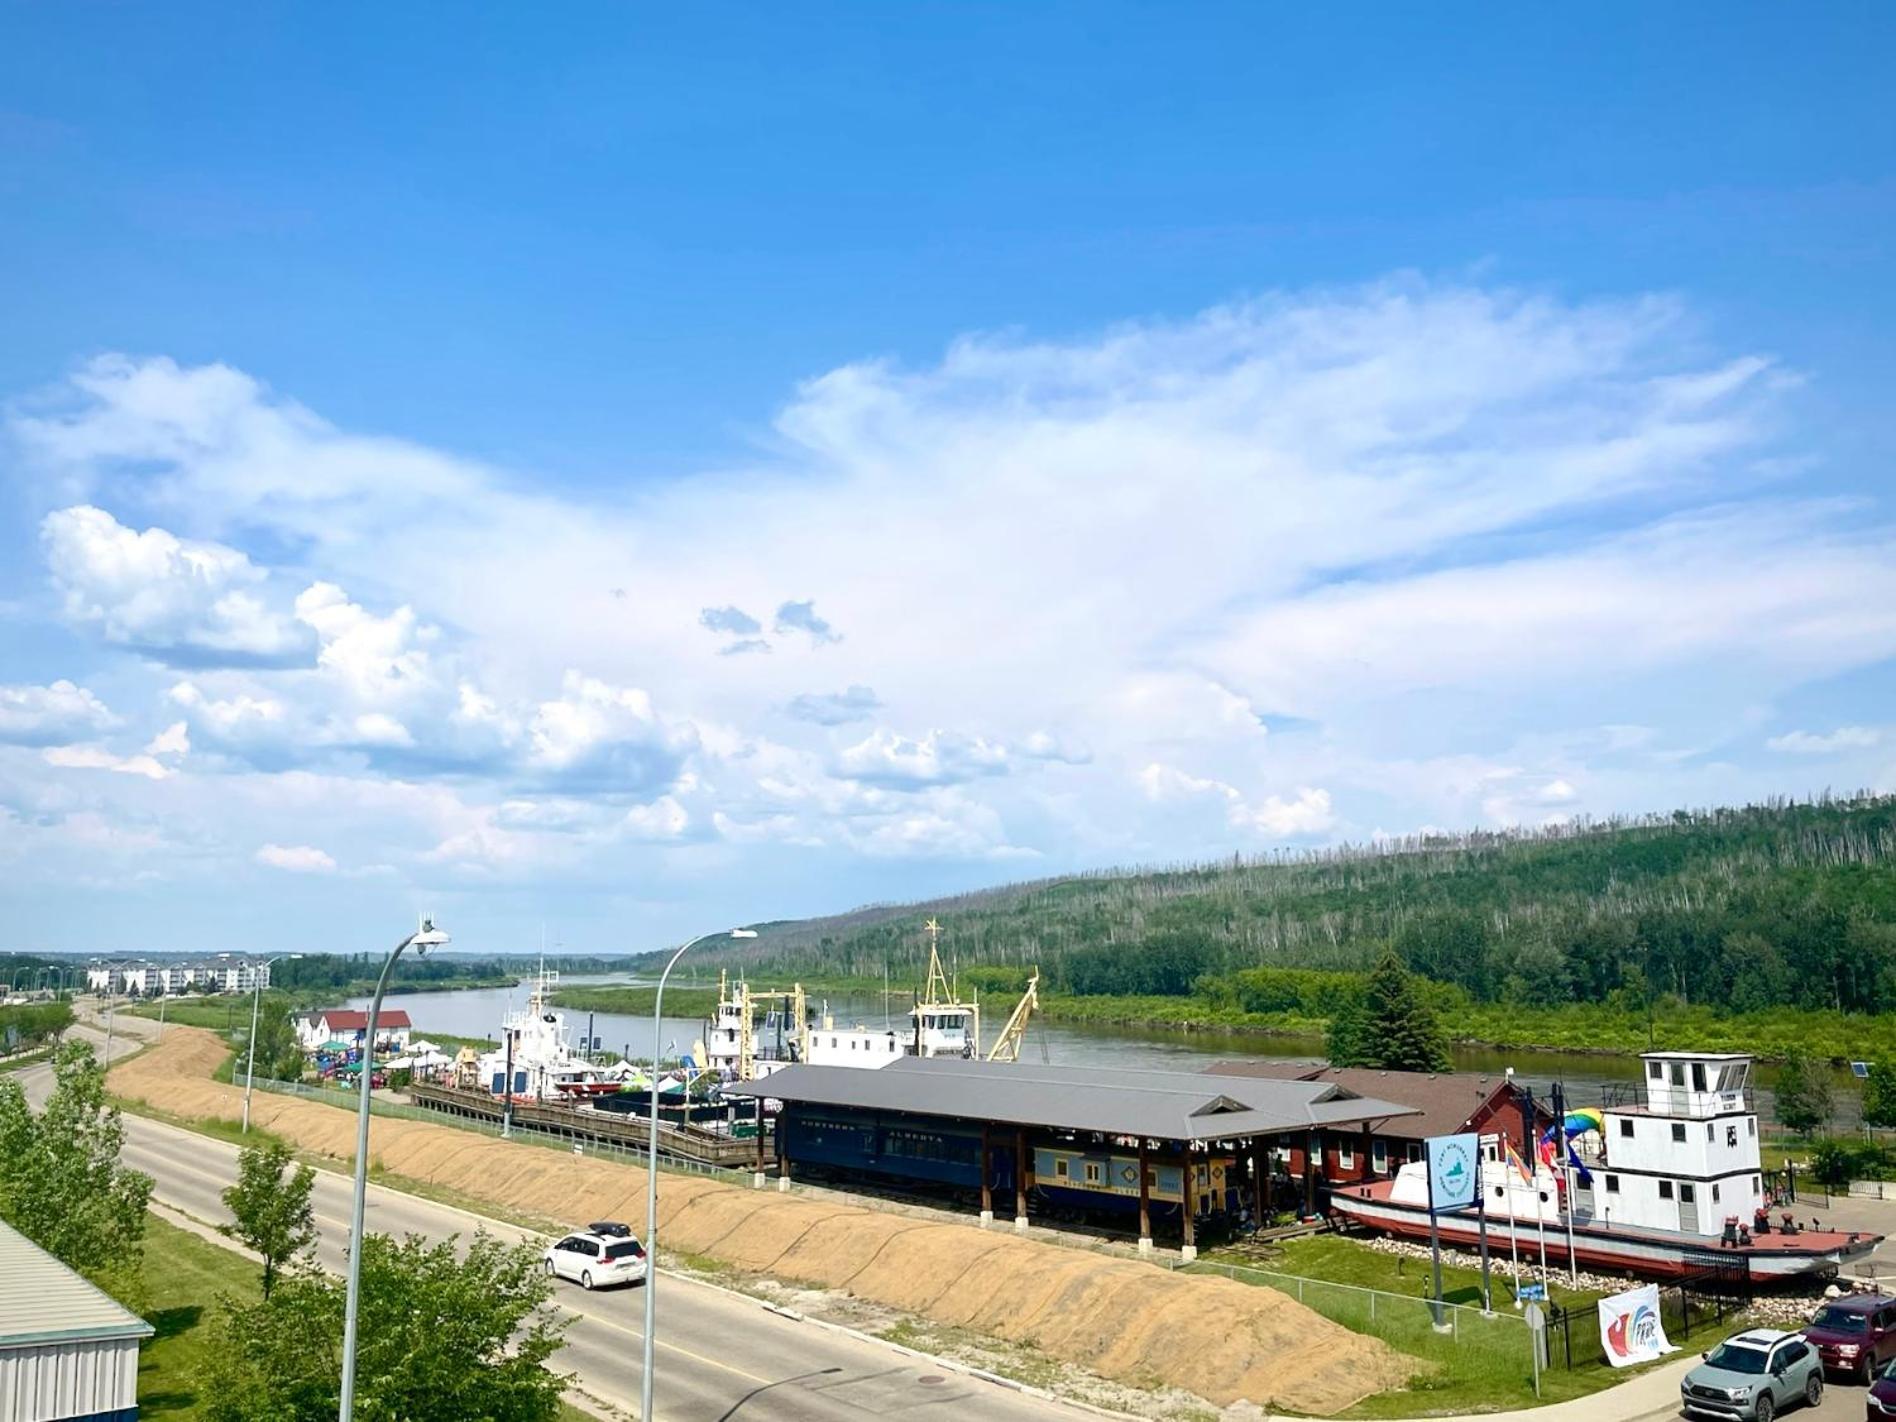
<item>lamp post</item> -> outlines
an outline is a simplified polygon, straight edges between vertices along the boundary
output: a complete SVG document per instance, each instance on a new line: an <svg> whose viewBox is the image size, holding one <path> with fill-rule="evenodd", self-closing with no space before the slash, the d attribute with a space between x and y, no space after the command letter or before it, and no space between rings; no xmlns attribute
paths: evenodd
<svg viewBox="0 0 1896 1422"><path fill-rule="evenodd" d="M736 928L723 935L708 932L688 941L674 952L661 975L655 995L648 1131L646 1248L647 1268L645 1283L641 1381L641 1422L653 1422L655 1350L655 1288L657 1269L657 1186L659 1117L658 1104L663 991L670 973L687 950L708 938L724 935L734 939L756 938L755 930ZM763 1129L760 1099L759 1132Z"/></svg>
<svg viewBox="0 0 1896 1422"><path fill-rule="evenodd" d="M253 978L253 1013L247 1048L246 1082L243 1101L242 1120L242 1133L247 1134L251 1111L251 1097L254 1074L255 1040L258 1031L261 987L268 968L277 962L287 960L301 960L301 953L280 955L257 966Z"/></svg>
<svg viewBox="0 0 1896 1422"><path fill-rule="evenodd" d="M358 1070L360 1090L351 1222L348 1247L348 1269L339 1422L352 1422L353 1412L362 1247L369 1140L373 1050L379 1014L391 970L399 956L412 945L419 955L450 942L448 934L437 929L431 919L423 916L417 929L392 950L383 965L367 1014L364 1059Z"/></svg>

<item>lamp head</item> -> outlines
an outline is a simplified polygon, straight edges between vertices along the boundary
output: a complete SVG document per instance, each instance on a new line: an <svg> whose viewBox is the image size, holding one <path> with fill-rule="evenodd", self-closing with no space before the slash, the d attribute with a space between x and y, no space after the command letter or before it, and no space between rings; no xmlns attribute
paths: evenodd
<svg viewBox="0 0 1896 1422"><path fill-rule="evenodd" d="M741 928L737 928L732 930L729 936L733 939L753 939L758 936L757 932L753 930Z"/></svg>
<svg viewBox="0 0 1896 1422"><path fill-rule="evenodd" d="M418 955L423 954L431 948L443 946L451 941L448 934L436 927L431 917L423 916L420 921L420 926L410 940L410 946L414 948Z"/></svg>

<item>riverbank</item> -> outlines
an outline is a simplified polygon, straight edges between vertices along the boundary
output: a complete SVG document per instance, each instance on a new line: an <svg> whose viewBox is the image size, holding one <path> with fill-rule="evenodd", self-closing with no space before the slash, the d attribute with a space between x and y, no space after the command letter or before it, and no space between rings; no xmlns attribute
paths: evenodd
<svg viewBox="0 0 1896 1422"><path fill-rule="evenodd" d="M1542 1050L1584 1055L1629 1056L1656 1046L1669 1050L1745 1052L1773 1062L1800 1050L1833 1061L1862 1060L1885 1054L1896 1037L1896 1014L1858 1015L1782 1008L1763 1013L1729 1014L1706 1008L1663 1006L1653 1012L1621 1011L1602 1005L1573 1005L1549 1009L1505 1004L1461 1004L1443 1025L1456 1044L1512 1050ZM1199 997L1045 995L1041 997L1041 1014L1047 1021L1313 1039L1320 1039L1328 1028L1328 1019L1293 1013L1254 1013Z"/></svg>

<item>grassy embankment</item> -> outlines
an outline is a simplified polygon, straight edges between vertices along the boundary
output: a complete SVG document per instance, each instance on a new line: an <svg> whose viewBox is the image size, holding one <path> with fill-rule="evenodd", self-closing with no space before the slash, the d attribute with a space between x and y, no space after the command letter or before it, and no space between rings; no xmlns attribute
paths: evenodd
<svg viewBox="0 0 1896 1422"><path fill-rule="evenodd" d="M648 986L618 986L606 985L557 989L552 1000L555 1006L571 1011L588 1011L648 1016L654 1009L656 989ZM715 1011L717 995L715 988L693 988L667 985L665 997L665 1013L668 1017L701 1018L708 1017Z"/></svg>
<svg viewBox="0 0 1896 1422"><path fill-rule="evenodd" d="M1319 1236L1285 1243L1272 1268L1304 1282L1242 1270L1255 1262L1242 1254L1212 1251L1193 1269L1216 1272L1223 1262L1238 1266L1237 1281L1280 1289L1327 1318L1435 1365L1410 1387L1377 1394L1340 1415L1347 1418L1387 1418L1461 1414L1536 1406L1526 1328L1511 1306L1506 1255L1493 1264L1491 1288L1497 1316L1488 1320L1471 1311L1455 1312L1453 1334L1436 1333L1427 1304L1376 1298L1356 1290L1372 1289L1426 1300L1431 1294L1428 1262L1387 1254L1336 1236ZM1615 1370L1600 1362L1567 1370L1556 1348L1556 1365L1542 1374L1541 1404L1594 1395L1625 1380L1635 1370ZM1444 1264L1444 1298L1449 1302L1480 1307L1479 1269ZM1561 1305L1586 1307L1600 1296L1597 1292L1569 1290L1551 1279L1553 1300Z"/></svg>

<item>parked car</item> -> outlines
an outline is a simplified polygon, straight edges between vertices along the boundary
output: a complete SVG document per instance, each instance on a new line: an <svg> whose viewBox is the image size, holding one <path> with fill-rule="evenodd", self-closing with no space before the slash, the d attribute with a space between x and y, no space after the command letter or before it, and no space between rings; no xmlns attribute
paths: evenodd
<svg viewBox="0 0 1896 1422"><path fill-rule="evenodd" d="M1820 1403L1825 1382L1818 1350L1800 1334L1758 1328L1733 1336L1705 1355L1703 1362L1688 1373L1681 1385L1681 1402L1688 1415L1741 1419L1745 1422L1766 1422L1799 1402L1815 1407Z"/></svg>
<svg viewBox="0 0 1896 1422"><path fill-rule="evenodd" d="M1866 1422L1884 1422L1884 1419L1896 1418L1896 1361L1885 1366L1879 1377L1871 1386L1866 1401Z"/></svg>
<svg viewBox="0 0 1896 1422"><path fill-rule="evenodd" d="M1896 1299L1882 1294L1851 1294L1824 1303L1802 1333L1818 1348L1824 1369L1840 1372L1867 1383L1885 1363L1896 1359Z"/></svg>
<svg viewBox="0 0 1896 1422"><path fill-rule="evenodd" d="M588 1231L568 1235L548 1247L543 1253L543 1266L547 1275L577 1281L585 1289L642 1283L646 1277L648 1261L642 1244L629 1234L622 1237Z"/></svg>

